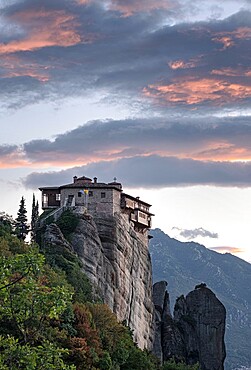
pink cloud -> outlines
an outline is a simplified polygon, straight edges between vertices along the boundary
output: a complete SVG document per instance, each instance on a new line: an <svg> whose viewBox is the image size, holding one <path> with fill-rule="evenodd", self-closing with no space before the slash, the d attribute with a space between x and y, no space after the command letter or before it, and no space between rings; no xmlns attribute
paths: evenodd
<svg viewBox="0 0 251 370"><path fill-rule="evenodd" d="M216 247L210 248L210 249L220 253L229 253L233 254L242 253L245 251L242 249L237 247L223 246L218 246L220 247Z"/></svg>
<svg viewBox="0 0 251 370"><path fill-rule="evenodd" d="M23 167L29 165L29 161L26 159L25 155L20 148L16 147L11 150L2 150L0 154L0 169L13 168Z"/></svg>
<svg viewBox="0 0 251 370"><path fill-rule="evenodd" d="M10 21L22 26L26 34L22 39L0 44L0 54L7 54L22 51L29 51L46 47L55 46L61 46L66 47L85 42L90 42L92 37L88 34L86 37L80 36L77 30L79 25L74 15L66 13L64 10L50 11L43 9L38 10L28 10L25 12L16 13L10 16Z"/></svg>
<svg viewBox="0 0 251 370"><path fill-rule="evenodd" d="M232 83L225 80L206 78L199 79L191 78L186 80L178 79L170 84L153 84L148 86L143 89L143 94L148 97L156 99L160 102L164 102L170 105L179 103L191 105L198 104L205 102L210 102L214 105L221 105L232 102L251 97L251 86L246 85L239 83Z"/></svg>
<svg viewBox="0 0 251 370"><path fill-rule="evenodd" d="M250 68L236 67L238 68L225 67L227 68L217 69L213 69L211 72L211 74L216 75L227 76L240 77L242 76L251 77L251 70Z"/></svg>
<svg viewBox="0 0 251 370"><path fill-rule="evenodd" d="M10 78L15 77L28 76L36 79L42 82L46 82L50 79L49 72L49 67L35 63L30 63L32 62L27 63L27 61L23 60L12 54L3 55L0 60L0 66L3 70L2 74L2 78Z"/></svg>
<svg viewBox="0 0 251 370"><path fill-rule="evenodd" d="M217 141L213 142L208 142L204 143L204 150L195 152L190 156L194 159L204 160L219 161L217 160L226 161L247 161L251 160L251 153L250 149L235 145L229 142L225 141L218 142Z"/></svg>
<svg viewBox="0 0 251 370"><path fill-rule="evenodd" d="M230 47L234 46L236 41L241 39L243 40L247 40L251 39L251 27L240 27L235 30L231 31L217 32L213 38L212 40L216 42L224 44L223 45L223 50L224 50Z"/></svg>
<svg viewBox="0 0 251 370"><path fill-rule="evenodd" d="M120 12L124 17L128 17L131 16L136 13L143 12L149 12L154 10L163 9L172 9L176 8L177 5L175 1L165 0L154 0L156 1L148 0L126 0L128 1L120 0L111 0L110 4L109 6L111 10L114 10Z"/></svg>

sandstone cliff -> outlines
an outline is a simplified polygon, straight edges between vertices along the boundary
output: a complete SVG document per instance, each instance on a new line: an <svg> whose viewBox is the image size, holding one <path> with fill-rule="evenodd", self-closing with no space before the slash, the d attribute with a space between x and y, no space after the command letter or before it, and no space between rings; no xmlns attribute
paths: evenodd
<svg viewBox="0 0 251 370"><path fill-rule="evenodd" d="M54 224L47 226L44 236L44 243L50 244L51 248L58 243L66 244L68 248L72 248L82 261L84 271L97 290L99 295L116 315L119 321L125 321L133 331L135 340L141 348L151 349L153 338L153 316L154 308L152 300L152 276L151 261L148 249L148 242L147 235L140 234L135 232L126 215L122 215L95 217L95 220L91 215L78 215L79 219L78 226L71 235L69 244L64 238L58 227Z"/></svg>
<svg viewBox="0 0 251 370"><path fill-rule="evenodd" d="M224 337L226 312L225 308L212 291L203 284L199 285L185 297L183 296L177 299L174 310L173 318L170 313L169 296L166 290L166 282L161 282L154 285L154 294L153 294L156 311L156 333L154 343L154 352L160 359L164 361L173 357L178 360L183 360L188 364L194 364L198 362L200 365L200 370L224 370L223 366L226 354L225 352Z"/></svg>

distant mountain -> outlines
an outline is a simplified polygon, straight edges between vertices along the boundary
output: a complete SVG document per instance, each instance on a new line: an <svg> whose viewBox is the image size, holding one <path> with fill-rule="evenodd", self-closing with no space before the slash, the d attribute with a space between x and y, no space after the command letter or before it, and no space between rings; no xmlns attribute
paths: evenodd
<svg viewBox="0 0 251 370"><path fill-rule="evenodd" d="M155 229L151 231L153 238L150 242L150 251L152 259L154 282L165 280L168 282L168 291L170 295L171 305L174 305L176 298L193 290L196 285L204 281L225 306L227 310L227 324L225 340L227 349L227 358L225 362L225 370L232 370L251 367L251 264L243 260L228 253L222 254L212 251L197 243L193 242L182 242L171 238L159 229Z"/></svg>

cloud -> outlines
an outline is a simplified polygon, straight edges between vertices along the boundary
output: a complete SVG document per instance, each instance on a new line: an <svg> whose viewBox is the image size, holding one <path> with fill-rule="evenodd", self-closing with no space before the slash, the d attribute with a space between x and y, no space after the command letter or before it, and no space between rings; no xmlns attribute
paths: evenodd
<svg viewBox="0 0 251 370"><path fill-rule="evenodd" d="M168 104L174 104L195 105L199 103L205 102L220 106L248 98L251 98L251 87L247 84L240 84L227 82L226 80L221 80L213 78L209 79L206 78L202 79L193 79L189 81L178 80L171 84L151 85L143 89L143 92L146 96L166 102Z"/></svg>
<svg viewBox="0 0 251 370"><path fill-rule="evenodd" d="M163 157L168 157L172 156L181 159L187 158L205 161L246 161L251 159L251 129L250 116L221 118L206 116L208 117L159 118L139 118L119 120L97 120L86 123L51 140L47 139L32 140L19 146L10 146L9 151L13 160L22 157L26 164L34 166L38 164L44 167L53 165L67 167L86 164L101 161L111 161L116 159L129 158L136 156L146 156L157 155ZM8 164L4 156L3 163ZM4 155L0 153L0 158Z"/></svg>
<svg viewBox="0 0 251 370"><path fill-rule="evenodd" d="M73 130L57 136L54 140L34 140L23 144L23 151L27 159L33 162L61 164L70 163L83 164L100 160L110 160L131 157L137 155L148 155L155 154L163 156L176 156L182 158L191 158L205 160L238 160L251 159L251 131L250 116L229 118L204 117L202 123L202 117L181 119L166 119L160 118L93 121L83 125Z"/></svg>
<svg viewBox="0 0 251 370"><path fill-rule="evenodd" d="M24 157L23 153L18 146L14 145L0 145L0 169L9 168L14 168L23 166L27 164L27 162Z"/></svg>
<svg viewBox="0 0 251 370"><path fill-rule="evenodd" d="M9 20L23 29L23 38L21 35L18 40L16 39L4 43L0 43L0 54L6 54L26 51L30 51L47 47L57 46L61 46L65 47L75 45L84 41L76 30L79 24L77 23L76 18L73 14L69 14L63 10L49 10L42 8L37 8L33 9L27 9L24 11L17 11L7 16Z"/></svg>
<svg viewBox="0 0 251 370"><path fill-rule="evenodd" d="M84 175L91 177L98 176L104 181L110 182L115 177L127 187L161 188L165 187L202 185L247 187L251 186L251 163L235 162L231 163L227 162L221 162L199 161L188 159L180 159L173 157L162 157L154 155L155 156L138 156L130 158L125 158L118 160L93 163L57 172L40 172L32 173L26 177L23 181L25 187L33 189L44 186L58 185L71 182L72 177L75 175L79 176Z"/></svg>
<svg viewBox="0 0 251 370"><path fill-rule="evenodd" d="M172 230L177 230L180 236L181 236L189 240L192 240L198 237L207 237L215 239L219 238L218 237L218 233L213 233L203 228L202 227L191 230L189 229L182 229L177 227L173 227Z"/></svg>
<svg viewBox="0 0 251 370"><path fill-rule="evenodd" d="M49 81L50 72L50 68L46 64L28 63L22 59L15 55L3 55L0 60L0 68L3 70L2 79L12 79L18 77L30 77L38 80L41 82L45 82Z"/></svg>
<svg viewBox="0 0 251 370"><path fill-rule="evenodd" d="M240 248L227 246L220 246L211 248L210 249L220 253L229 253L233 254L240 253L244 252L244 250Z"/></svg>
<svg viewBox="0 0 251 370"><path fill-rule="evenodd" d="M238 13L229 18L217 21L212 19L206 22L174 23L173 18L180 17L187 11L189 3L182 1L173 2L167 1L112 0L108 2L94 1L43 1L42 7L35 1L25 0L11 6L3 8L2 19L8 26L3 33L0 45L1 61L0 97L2 106L18 107L42 100L54 100L100 92L111 102L122 102L131 106L134 102L140 108L162 112L168 110L178 113L182 110L190 111L195 108L203 112L248 106L250 102L250 76L247 69L249 68L250 28L251 13L247 11ZM229 70L239 72L229 74L218 72ZM229 46L223 43L226 37L231 41Z"/></svg>
<svg viewBox="0 0 251 370"><path fill-rule="evenodd" d="M154 0L156 1L148 0L111 0L109 7L110 10L114 10L119 12L125 17L131 16L136 13L149 12L156 10L162 9L163 10L170 10L174 9L178 7L178 3L176 1L162 0Z"/></svg>

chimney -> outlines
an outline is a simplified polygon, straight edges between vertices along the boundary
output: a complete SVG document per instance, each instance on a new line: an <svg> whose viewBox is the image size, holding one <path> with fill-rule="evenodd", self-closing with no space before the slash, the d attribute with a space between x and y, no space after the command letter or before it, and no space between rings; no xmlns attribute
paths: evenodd
<svg viewBox="0 0 251 370"><path fill-rule="evenodd" d="M97 181L97 177L94 177L94 182L96 185Z"/></svg>
<svg viewBox="0 0 251 370"><path fill-rule="evenodd" d="M77 176L74 176L73 179L74 184L77 180Z"/></svg>

